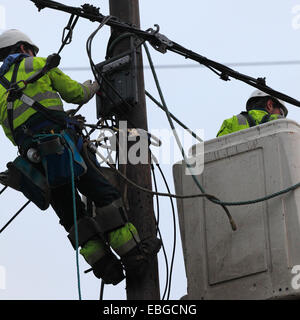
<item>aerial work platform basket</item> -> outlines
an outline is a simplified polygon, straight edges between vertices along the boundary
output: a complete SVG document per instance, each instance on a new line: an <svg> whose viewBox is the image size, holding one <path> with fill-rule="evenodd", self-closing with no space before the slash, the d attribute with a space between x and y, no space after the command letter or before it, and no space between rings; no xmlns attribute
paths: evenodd
<svg viewBox="0 0 300 320"><path fill-rule="evenodd" d="M222 207L202 197L177 200L178 214L188 287L186 299L271 299L300 298L300 187L292 191L266 201L245 205L228 207L237 227L236 231L232 230L227 217ZM204 142L204 172L197 177L207 193L214 195L223 201L241 201L258 199L282 190L300 182L300 125L292 120L281 119ZM173 165L173 171L176 193L185 195L201 193L190 175L186 175L186 168L181 161ZM200 159L201 155L195 154L197 147L193 146L190 151L193 156Z"/></svg>

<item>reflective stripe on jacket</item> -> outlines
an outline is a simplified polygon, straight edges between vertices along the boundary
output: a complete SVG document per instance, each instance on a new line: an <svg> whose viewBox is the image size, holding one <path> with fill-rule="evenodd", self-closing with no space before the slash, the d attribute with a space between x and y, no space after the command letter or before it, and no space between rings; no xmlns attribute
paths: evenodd
<svg viewBox="0 0 300 320"><path fill-rule="evenodd" d="M236 115L231 118L224 120L222 125L220 129L217 134L217 138L218 137L231 133L248 128L250 127L250 126L246 118L246 117L241 114L237 115ZM255 120L256 125L260 124L264 116L268 114L268 112L261 110L251 110L247 113ZM268 121L276 120L285 117L278 114L271 114L269 119Z"/></svg>
<svg viewBox="0 0 300 320"><path fill-rule="evenodd" d="M68 103L81 104L87 102L89 99L90 92L88 88L73 80L57 68L54 68L36 82L27 86L23 91L23 93L40 103L49 110L64 111L61 98ZM27 57L21 61L17 76L17 81L25 80L45 66L46 58L34 57ZM37 111L27 105L19 100L15 100L13 107L13 125L15 129L27 121ZM9 127L7 116L7 112L6 89L0 85L0 122L7 137L14 143ZM15 64L13 64L4 76L9 81L11 81L12 76ZM18 86L22 87L22 83Z"/></svg>

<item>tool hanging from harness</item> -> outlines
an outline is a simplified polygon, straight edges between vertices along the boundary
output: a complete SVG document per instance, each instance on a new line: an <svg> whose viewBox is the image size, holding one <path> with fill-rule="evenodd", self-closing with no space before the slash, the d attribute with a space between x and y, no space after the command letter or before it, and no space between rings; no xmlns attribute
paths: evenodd
<svg viewBox="0 0 300 320"><path fill-rule="evenodd" d="M34 159L25 156L24 152L20 152L21 156L17 157L8 167L8 173L11 177L7 181L13 181L11 187L22 192L27 198L34 202L37 206L43 210L47 209L49 205L50 193L50 187L56 187L63 184L69 183L71 178L71 170L66 169L70 167L69 150L71 150L73 158L74 175L75 179L86 172L87 168L72 139L66 131L62 130L59 134L32 135L32 141L35 142L38 155L34 158L38 161L31 161ZM50 70L59 64L60 58L56 53L47 57L45 67L27 79L16 82L18 70L22 59L19 59L15 64L11 81L10 83L4 76L0 76L0 84L8 91L7 102L7 116L10 129L14 140L20 151L20 146L16 138L13 123L13 104L18 99L34 109L51 122L58 125L63 129L67 126L64 122L53 117L50 111L38 102L22 92L29 84L38 80ZM39 157L45 171L46 177L37 169L37 165L32 162L39 162ZM25 86L21 88L17 85L22 82Z"/></svg>
<svg viewBox="0 0 300 320"><path fill-rule="evenodd" d="M271 114L269 114L269 113L264 116L261 121L257 124L253 117L246 111L241 112L238 116L243 116L247 121L249 125L249 127L251 127L268 122L271 116Z"/></svg>

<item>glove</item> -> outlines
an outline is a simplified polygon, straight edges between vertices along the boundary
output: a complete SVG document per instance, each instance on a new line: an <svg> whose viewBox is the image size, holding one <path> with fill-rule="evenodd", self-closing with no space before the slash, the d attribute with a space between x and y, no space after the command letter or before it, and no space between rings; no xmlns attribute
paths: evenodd
<svg viewBox="0 0 300 320"><path fill-rule="evenodd" d="M91 80L88 80L84 82L83 85L89 89L90 93L90 94L87 100L88 101L92 98L97 91L99 91L100 87L97 81L92 82Z"/></svg>

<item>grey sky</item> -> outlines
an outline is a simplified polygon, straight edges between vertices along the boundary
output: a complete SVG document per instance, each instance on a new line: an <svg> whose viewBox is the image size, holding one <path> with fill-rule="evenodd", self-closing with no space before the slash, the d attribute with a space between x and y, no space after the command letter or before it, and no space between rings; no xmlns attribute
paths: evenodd
<svg viewBox="0 0 300 320"><path fill-rule="evenodd" d="M300 0L243 0L212 0L208 1L192 0L181 1L175 0L140 0L141 28L145 30L157 23L161 26L160 32L185 47L218 62L243 62L300 60ZM77 291L75 253L66 237L65 233L52 209L42 212L31 203L0 237L0 265L6 269L6 290L0 289L0 299L78 299ZM204 68L157 69L157 72L164 95L171 112L193 130L204 129L205 140L214 138L224 119L228 118L244 109L245 102L254 88L233 79L227 82L221 80L209 70ZM59 49L62 31L70 18L67 14L46 9L39 12L30 0L0 0L0 20L0 28L17 28L28 34L40 47L40 56L47 56ZM300 65L280 66L235 67L234 69L253 77L266 77L268 85L299 100ZM99 24L80 19L74 33L73 42L62 51L61 67L84 67L89 66L84 44L90 34ZM177 248L174 266L171 299L178 299L186 293L186 283L179 231L177 229ZM10 189L0 196L0 227L19 209L26 200L22 195ZM162 199L160 207L161 230L170 262L173 242L172 215L168 199ZM83 299L98 299L100 283L92 274L82 274L89 267L81 258L81 283ZM168 124L165 114L155 107L151 101L147 100L149 129L168 129ZM96 62L103 61L110 28L104 27L95 38L93 45L93 57ZM6 163L17 157L17 151L1 131L0 138L1 154L0 169L4 171ZM160 65L194 63L170 52L163 55L151 49L152 57L155 64ZM115 287L105 286L104 299L125 299L125 282ZM101 7L101 14L109 14L108 1L77 1L64 0L63 3L78 6L86 2ZM94 100L82 108L82 114L91 122L97 121ZM69 71L68 74L74 79L82 82L92 77L92 71ZM158 97L150 70L146 69L145 74L146 90ZM165 269L162 251L159 256L161 291L163 294L165 277ZM173 191L172 165L163 165L169 183ZM299 121L299 109L289 105L289 118ZM165 191L163 183L159 181L159 189ZM73 106L65 105L66 109Z"/></svg>

